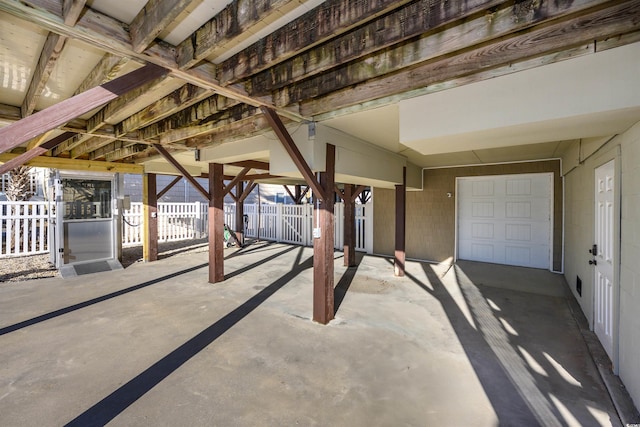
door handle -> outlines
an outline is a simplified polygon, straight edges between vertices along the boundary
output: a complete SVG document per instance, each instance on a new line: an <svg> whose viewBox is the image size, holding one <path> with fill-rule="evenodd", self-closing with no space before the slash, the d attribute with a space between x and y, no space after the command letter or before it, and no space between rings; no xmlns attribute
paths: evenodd
<svg viewBox="0 0 640 427"><path fill-rule="evenodd" d="M592 265L597 265L597 261L595 259L593 260L589 260L589 264Z"/></svg>

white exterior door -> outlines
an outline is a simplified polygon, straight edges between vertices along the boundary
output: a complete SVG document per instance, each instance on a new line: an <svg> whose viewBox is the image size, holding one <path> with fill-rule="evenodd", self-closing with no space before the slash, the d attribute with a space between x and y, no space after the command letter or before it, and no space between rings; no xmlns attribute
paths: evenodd
<svg viewBox="0 0 640 427"><path fill-rule="evenodd" d="M552 192L552 174L545 173L478 177L459 178L457 183L458 213L458 258L468 260L529 267L550 269L551 258Z"/></svg>
<svg viewBox="0 0 640 427"><path fill-rule="evenodd" d="M612 351L613 347L613 313L614 257L615 196L614 161L611 161L599 167L595 170L595 242L593 258L595 291L594 298L594 330L608 354L613 359Z"/></svg>

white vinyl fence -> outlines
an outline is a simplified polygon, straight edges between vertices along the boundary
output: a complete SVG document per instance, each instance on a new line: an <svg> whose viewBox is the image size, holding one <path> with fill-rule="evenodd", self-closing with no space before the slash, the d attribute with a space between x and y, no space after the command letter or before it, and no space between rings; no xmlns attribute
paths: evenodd
<svg viewBox="0 0 640 427"><path fill-rule="evenodd" d="M2 201L0 205L0 257L32 255L48 252L48 229L49 221L53 216L54 204L45 201L33 202L14 202Z"/></svg>
<svg viewBox="0 0 640 427"><path fill-rule="evenodd" d="M313 244L312 234L313 224L313 206L309 204L299 205L269 204L261 204L259 209L257 204L246 204L243 209L247 219L245 236L252 238L309 246ZM195 203L158 203L158 242L173 241L206 237L208 232L208 205L196 201ZM356 250L373 253L373 208L371 203L364 205L356 205ZM130 210L124 211L123 247L142 244L142 221L143 215L141 203L132 203ZM343 246L343 221L344 203L335 203L335 247L340 250ZM224 207L225 223L232 229L235 224L235 204L229 204Z"/></svg>

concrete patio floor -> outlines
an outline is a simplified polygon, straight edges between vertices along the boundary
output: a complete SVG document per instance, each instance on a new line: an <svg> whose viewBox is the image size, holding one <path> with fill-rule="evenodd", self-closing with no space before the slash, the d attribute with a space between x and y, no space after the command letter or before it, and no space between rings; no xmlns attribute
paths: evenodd
<svg viewBox="0 0 640 427"><path fill-rule="evenodd" d="M151 264L135 264L125 270L63 279L58 278L0 284L0 426L91 425L324 426L368 426L621 425L567 302L563 277L548 272L463 262L451 267L408 261L406 278L393 278L393 266L383 257L364 256L357 268L344 269L340 253L336 253L336 319L325 327L312 322L312 248L258 243L241 250L227 249L225 265L226 281L214 285L207 283L207 253L167 258Z"/></svg>

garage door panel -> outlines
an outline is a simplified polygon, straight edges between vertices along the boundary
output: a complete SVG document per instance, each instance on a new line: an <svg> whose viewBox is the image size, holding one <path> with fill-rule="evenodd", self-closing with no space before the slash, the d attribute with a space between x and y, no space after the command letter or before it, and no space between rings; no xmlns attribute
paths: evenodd
<svg viewBox="0 0 640 427"><path fill-rule="evenodd" d="M481 261L542 268L550 268L551 208L551 176L547 174L524 175L460 178L458 184L458 258Z"/></svg>

